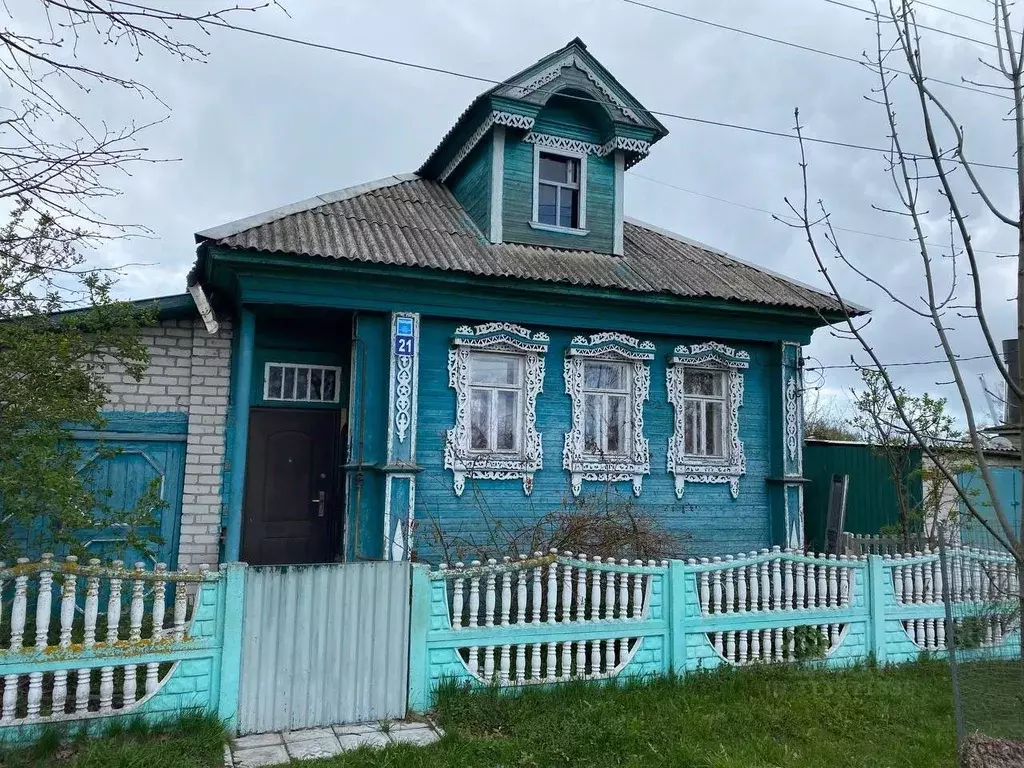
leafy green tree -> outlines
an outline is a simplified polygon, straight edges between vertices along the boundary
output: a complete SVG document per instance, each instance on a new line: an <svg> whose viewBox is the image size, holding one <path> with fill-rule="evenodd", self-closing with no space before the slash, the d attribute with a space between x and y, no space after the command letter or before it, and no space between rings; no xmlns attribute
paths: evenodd
<svg viewBox="0 0 1024 768"><path fill-rule="evenodd" d="M69 424L102 427L99 411L109 390L103 376L113 366L121 366L138 379L145 369L148 358L138 330L154 319L151 311L112 299L113 274L87 267L83 256L74 248L75 237L64 237L63 228L47 217L36 217L29 201L21 201L0 233L0 560L43 548L69 552L79 550L87 532L120 526L126 547L143 548L151 543L138 532L152 524L157 498L153 488L130 510L112 508L110 490L92 488L87 472L80 471L81 455L71 437Z"/></svg>

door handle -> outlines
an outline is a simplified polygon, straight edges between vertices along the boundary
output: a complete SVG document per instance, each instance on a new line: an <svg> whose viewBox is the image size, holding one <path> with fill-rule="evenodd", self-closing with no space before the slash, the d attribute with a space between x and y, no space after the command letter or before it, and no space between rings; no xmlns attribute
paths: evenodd
<svg viewBox="0 0 1024 768"><path fill-rule="evenodd" d="M324 517L325 511L324 512L325 499L326 495L325 491L321 491L318 493L318 497L311 500L313 503L317 504L317 517L321 518Z"/></svg>

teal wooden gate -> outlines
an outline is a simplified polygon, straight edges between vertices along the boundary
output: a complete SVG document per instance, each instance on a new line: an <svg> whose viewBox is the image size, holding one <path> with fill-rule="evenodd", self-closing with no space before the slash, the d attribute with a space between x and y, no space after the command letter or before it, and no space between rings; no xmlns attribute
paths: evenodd
<svg viewBox="0 0 1024 768"><path fill-rule="evenodd" d="M155 534L163 541L148 552L133 550L123 552L124 529L118 526L82 533L84 543L96 557L107 560L117 557L130 565L141 560L149 567L158 562L166 563L170 569L176 568L179 538L184 474L187 422L187 414L167 413L155 414L141 413L110 416L107 429L100 433L75 431L81 458L79 471L93 490L108 493L107 504L115 510L132 509L151 486L155 486L162 504L155 514L155 525L139 532Z"/></svg>

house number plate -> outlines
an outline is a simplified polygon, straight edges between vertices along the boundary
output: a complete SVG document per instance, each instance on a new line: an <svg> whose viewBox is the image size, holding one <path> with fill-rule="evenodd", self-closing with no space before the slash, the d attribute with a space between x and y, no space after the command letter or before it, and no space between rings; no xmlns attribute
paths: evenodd
<svg viewBox="0 0 1024 768"><path fill-rule="evenodd" d="M415 354L414 321L412 317L399 316L396 321L396 332L394 340L394 351L397 356L412 356Z"/></svg>

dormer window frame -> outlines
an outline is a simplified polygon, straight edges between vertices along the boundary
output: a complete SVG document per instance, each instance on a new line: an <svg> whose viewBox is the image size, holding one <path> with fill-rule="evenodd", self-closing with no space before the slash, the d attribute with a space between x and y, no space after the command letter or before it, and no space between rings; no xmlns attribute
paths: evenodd
<svg viewBox="0 0 1024 768"><path fill-rule="evenodd" d="M543 146L539 143L534 143L533 166L533 187L532 218L529 224L534 229L578 236L588 235L589 231L586 227L587 173L587 153L574 151L566 149ZM578 210L576 227L567 227L539 222L540 188L541 181L540 174L541 153L576 161L578 169Z"/></svg>

